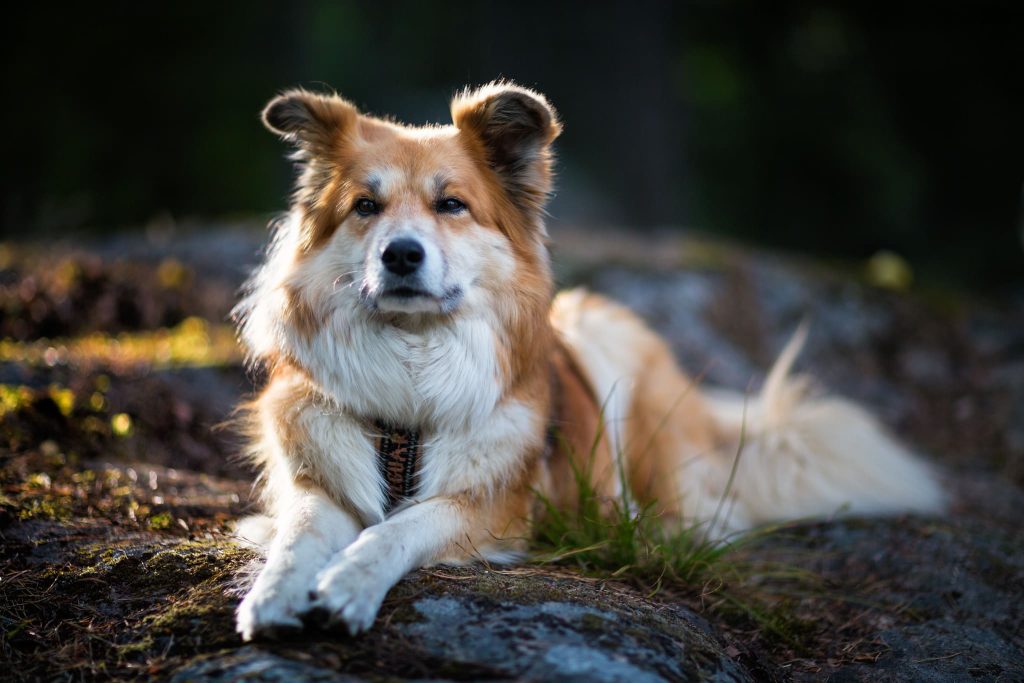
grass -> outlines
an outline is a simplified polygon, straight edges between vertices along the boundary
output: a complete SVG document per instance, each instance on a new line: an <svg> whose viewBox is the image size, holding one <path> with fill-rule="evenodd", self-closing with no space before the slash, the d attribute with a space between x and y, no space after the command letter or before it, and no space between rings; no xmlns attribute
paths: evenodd
<svg viewBox="0 0 1024 683"><path fill-rule="evenodd" d="M727 485L713 518L709 521L668 525L658 513L657 501L636 505L626 485L616 500L603 498L593 484L590 465L604 433L603 416L584 468L576 464L576 458L570 458L577 494L576 507L562 510L542 494L537 493L544 512L534 524L535 544L541 549L534 561L574 566L585 574L622 580L646 592L649 597L665 590L698 597L700 604L726 616L737 616L798 650L800 633L808 628L783 608L788 599L779 599L780 594L792 596L819 595L823 590L819 576L800 568L755 557L746 551L752 544L776 532L778 527L764 527L723 535L714 530L721 523L745 442L745 431L741 433ZM621 481L626 482L621 455L617 460ZM671 407L662 422L674 411Z"/></svg>
<svg viewBox="0 0 1024 683"><path fill-rule="evenodd" d="M641 585L653 595L666 583L677 585L704 582L723 568L730 553L744 538L736 538L724 541L708 540L703 528L697 525L670 532L656 511L656 502L648 503L638 509L624 493L619 499L607 501L597 494L587 471L573 465L578 500L575 509L561 510L541 495L544 514L535 526L536 541L545 550L537 559L545 563L570 563L589 573L603 573L612 577L629 579Z"/></svg>

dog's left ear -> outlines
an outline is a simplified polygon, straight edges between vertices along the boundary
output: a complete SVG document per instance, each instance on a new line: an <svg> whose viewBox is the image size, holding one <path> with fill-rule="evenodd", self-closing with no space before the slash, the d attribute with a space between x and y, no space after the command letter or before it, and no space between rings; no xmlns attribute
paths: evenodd
<svg viewBox="0 0 1024 683"><path fill-rule="evenodd" d="M465 90L451 101L451 113L454 124L498 176L511 197L533 209L540 210L546 201L552 178L552 163L551 144L562 130L556 113L543 95L513 84L494 82L475 91Z"/></svg>

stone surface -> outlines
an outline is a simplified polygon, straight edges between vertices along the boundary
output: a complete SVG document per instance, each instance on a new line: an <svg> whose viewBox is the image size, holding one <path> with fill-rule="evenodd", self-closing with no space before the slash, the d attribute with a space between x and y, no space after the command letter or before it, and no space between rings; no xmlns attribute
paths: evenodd
<svg viewBox="0 0 1024 683"><path fill-rule="evenodd" d="M310 683L353 683L364 679L343 674L331 669L307 662L297 661L262 650L254 646L247 646L228 654L202 657L182 667L170 677L171 683L226 683L236 681L263 681L269 683L305 682Z"/></svg>
<svg viewBox="0 0 1024 683"><path fill-rule="evenodd" d="M559 234L560 281L586 284L629 304L667 337L686 367L709 383L755 390L770 362L802 319L811 321L811 335L798 367L816 375L823 386L869 404L894 429L943 467L953 503L945 518L846 519L792 525L735 552L735 563L748 569L742 587L757 603L732 603L713 585L674 586L657 592L553 566L442 568L415 572L390 594L373 629L361 638L311 629L280 640L243 645L232 630L239 585L251 570L254 556L230 543L229 523L248 511L249 473L226 456L238 447L210 427L225 420L237 397L251 385L240 365L162 370L0 362L0 382L16 388L17 407L0 414L0 646L6 677L25 680L110 679L349 681L576 680L580 681L733 680L1024 680L1024 534L1019 523L1024 497L1024 297L1017 292L991 301L938 291L886 292L863 285L856 272L684 237ZM258 251L259 235L233 231L167 242L164 251L128 238L96 248L83 262L80 285L53 280L49 263L0 273L0 305L23 316L10 327L31 338L35 318L69 334L115 320L117 329L194 314L222 321L245 266ZM86 307L83 321L58 306L61 291L71 291L84 302L120 301L160 291L153 302L126 308ZM154 269L166 269L185 268L183 291L165 292ZM132 415L132 433L117 435L108 425L118 411ZM52 387L72 389L76 407L65 412ZM107 377L110 384L95 410L88 405ZM135 265L107 264L115 256L133 255ZM57 256L67 274L77 257Z"/></svg>
<svg viewBox="0 0 1024 683"><path fill-rule="evenodd" d="M632 610L599 609L585 604L556 601L527 604L499 601L446 597L419 599L412 605L422 620L399 628L433 656L451 662L490 669L495 675L529 680L623 682L651 683L669 680L707 680L728 681L751 680L744 670L727 657L706 626L702 626L684 609L659 612L651 607L631 605Z"/></svg>

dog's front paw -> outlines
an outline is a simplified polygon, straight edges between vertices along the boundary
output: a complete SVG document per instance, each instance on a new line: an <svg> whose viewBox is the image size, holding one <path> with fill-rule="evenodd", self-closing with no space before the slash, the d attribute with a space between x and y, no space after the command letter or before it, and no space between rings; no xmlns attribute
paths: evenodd
<svg viewBox="0 0 1024 683"><path fill-rule="evenodd" d="M369 629L372 625L390 585L382 584L379 575L352 561L343 561L324 570L318 575L316 585L316 595L312 602L312 610L323 614L328 624L344 623L351 635L356 635Z"/></svg>
<svg viewBox="0 0 1024 683"><path fill-rule="evenodd" d="M236 614L236 630L246 642L258 637L276 637L302 628L302 623L298 616L309 608L309 590L304 586L299 586L297 582L280 581L273 585L257 581L238 607Z"/></svg>

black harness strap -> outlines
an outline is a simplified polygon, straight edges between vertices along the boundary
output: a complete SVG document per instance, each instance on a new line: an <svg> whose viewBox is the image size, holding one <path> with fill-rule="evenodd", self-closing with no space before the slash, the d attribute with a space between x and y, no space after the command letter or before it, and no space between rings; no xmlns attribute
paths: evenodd
<svg viewBox="0 0 1024 683"><path fill-rule="evenodd" d="M416 489L421 449L420 432L396 428L379 422L375 424L378 433L375 439L379 467L386 487L387 499L385 515L402 501L411 497Z"/></svg>
<svg viewBox="0 0 1024 683"><path fill-rule="evenodd" d="M385 484L387 497L384 513L388 514L400 503L412 497L417 487L422 448L420 432L392 426L379 421L374 423L375 433L374 440L378 466ZM549 421L545 434L545 443L541 458L546 460L551 458L559 443L559 425L564 402L563 391L556 369L552 366L550 373L551 392Z"/></svg>

